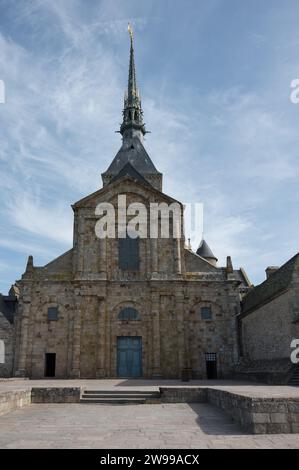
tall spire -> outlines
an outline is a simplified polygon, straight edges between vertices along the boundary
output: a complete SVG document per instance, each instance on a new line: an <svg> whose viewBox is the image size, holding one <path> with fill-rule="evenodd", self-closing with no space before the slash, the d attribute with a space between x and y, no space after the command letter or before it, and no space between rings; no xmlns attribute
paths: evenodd
<svg viewBox="0 0 299 470"><path fill-rule="evenodd" d="M121 125L120 132L123 136L123 139L127 138L138 137L141 141L146 132L143 120L143 113L141 105L141 101L137 87L134 54L133 31L129 23L128 28L130 39L130 58L129 65L128 88L125 94L123 116L123 121Z"/></svg>
<svg viewBox="0 0 299 470"><path fill-rule="evenodd" d="M135 68L134 53L133 32L131 26L127 25L130 37L130 53L128 87L125 93L123 115L123 121L119 131L122 135L122 143L121 147L108 168L102 175L102 180L104 186L116 181L117 179L128 175L140 181L145 181L158 191L162 191L162 175L155 167L143 145L143 138L146 133L145 126L143 122L143 115L140 96L137 86Z"/></svg>

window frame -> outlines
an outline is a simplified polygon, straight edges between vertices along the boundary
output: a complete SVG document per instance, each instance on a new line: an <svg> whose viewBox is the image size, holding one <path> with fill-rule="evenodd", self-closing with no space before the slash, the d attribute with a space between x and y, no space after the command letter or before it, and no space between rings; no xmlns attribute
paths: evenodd
<svg viewBox="0 0 299 470"><path fill-rule="evenodd" d="M200 308L200 312L201 318L203 321L211 321L213 320L213 316L212 307L210 306L204 306ZM209 317L206 317L204 313L204 309L205 311L209 310Z"/></svg>
<svg viewBox="0 0 299 470"><path fill-rule="evenodd" d="M125 322L132 321L140 321L140 315L138 311L138 310L133 307L123 307L119 312L117 318L120 321L127 321Z"/></svg>
<svg viewBox="0 0 299 470"><path fill-rule="evenodd" d="M50 321L58 321L59 317L59 311L58 307L57 307L51 306L53 307L48 307L47 310L47 320ZM54 319L54 315L51 316L50 312L51 310L56 312L55 318Z"/></svg>
<svg viewBox="0 0 299 470"><path fill-rule="evenodd" d="M133 271L138 272L140 269L140 237L132 238L127 235L125 238L118 238L118 268L123 271Z"/></svg>

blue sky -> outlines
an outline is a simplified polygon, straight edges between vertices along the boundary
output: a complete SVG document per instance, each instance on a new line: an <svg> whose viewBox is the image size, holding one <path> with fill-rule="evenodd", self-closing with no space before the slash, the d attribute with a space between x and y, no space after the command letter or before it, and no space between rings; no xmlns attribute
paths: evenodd
<svg viewBox="0 0 299 470"><path fill-rule="evenodd" d="M0 292L5 292L24 271L28 255L33 254L35 265L43 265L72 246L72 203L101 187L100 175L112 160L120 146L120 135L113 132L119 128L127 78L129 41L126 28L129 20L134 27L138 87L142 96L145 121L149 130L145 145L157 168L164 173L164 191L183 202L204 202L205 238L223 265L227 255L231 255L235 267L243 266L254 283L262 282L266 266L282 264L298 251L299 104L290 103L291 81L299 76L299 1L179 0L61 0L0 0L0 78L6 85L6 104L0 104L0 216Z"/></svg>

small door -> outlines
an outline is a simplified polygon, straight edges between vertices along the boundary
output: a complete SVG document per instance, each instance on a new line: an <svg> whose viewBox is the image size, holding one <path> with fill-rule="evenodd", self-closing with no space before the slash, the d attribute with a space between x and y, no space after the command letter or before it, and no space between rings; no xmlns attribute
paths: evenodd
<svg viewBox="0 0 299 470"><path fill-rule="evenodd" d="M56 353L46 353L45 356L45 377L55 377L56 361Z"/></svg>
<svg viewBox="0 0 299 470"><path fill-rule="evenodd" d="M138 336L126 336L122 337L117 337L117 373L119 377L138 377L142 376L142 338Z"/></svg>
<svg viewBox="0 0 299 470"><path fill-rule="evenodd" d="M216 353L206 353L205 355L206 361L206 365L207 379L217 379L217 357Z"/></svg>

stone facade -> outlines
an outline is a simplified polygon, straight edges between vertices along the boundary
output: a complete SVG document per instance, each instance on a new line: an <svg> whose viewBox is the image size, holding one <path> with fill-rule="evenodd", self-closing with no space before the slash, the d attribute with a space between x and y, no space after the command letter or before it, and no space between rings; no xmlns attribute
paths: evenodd
<svg viewBox="0 0 299 470"><path fill-rule="evenodd" d="M290 378L289 373L293 367L290 357L292 351L291 346L292 340L299 339L299 254L297 254L280 268L268 272L268 278L260 285L250 290L243 302L242 309L239 319L242 338L242 350L243 362L239 369L245 376L273 383L284 383Z"/></svg>
<svg viewBox="0 0 299 470"><path fill-rule="evenodd" d="M125 269L120 262L120 240L111 238L98 239L94 230L98 219L95 210L99 203L110 203L117 208L118 195L126 195L126 204L141 203L148 209L151 203L177 204L181 210L181 220L177 221L172 217L168 220L171 234L183 223L183 205L162 192L162 174L157 171L143 145L143 138L146 132L143 121L140 96L136 84L133 41L131 36L129 79L124 103L123 122L121 126L122 146L107 171L102 174L103 188L74 204L74 236L72 249L43 267L34 267L33 258L29 257L26 270L18 284L20 291L18 312L15 324L15 340L14 375L36 378L52 375L58 378L72 377L91 378L114 377L120 375L120 361L127 368L139 360L138 369L129 369L134 376L173 378L184 377L205 378L211 373L220 378L230 377L238 360L238 349L236 315L239 311L241 291L248 288L248 282L242 270L233 270L230 259L227 268L217 267L217 258L210 260L186 247L182 227L177 238L149 238L150 224L148 224L147 237L139 239L138 256L139 268ZM121 309L135 309L137 317L130 320L118 319ZM139 343L138 350L120 348L120 338L126 338L131 345ZM201 311L210 307L211 317L205 320ZM207 362L208 353L215 359L212 369ZM205 252L211 252L205 242ZM161 214L160 223L166 218Z"/></svg>
<svg viewBox="0 0 299 470"><path fill-rule="evenodd" d="M149 378L155 377L176 378L181 376L182 370L189 369L193 378L206 378L205 353L213 352L217 354L218 377L230 377L238 358L236 317L239 307L239 279L228 279L225 269L215 267L184 247L184 237L179 241L172 239L140 240L140 268L138 272L123 271L118 268L118 240L98 240L94 232L95 220L94 209L100 201L112 201L117 194L128 194L128 201L167 199L163 194L143 186L129 178L125 178L104 188L93 195L74 205L75 221L74 248L42 269L29 265L20 283L19 311L17 319L17 342L15 374L39 378L44 377L45 353L56 353L56 378L69 377L94 378L117 376L117 338L123 336L142 338L142 376ZM130 321L118 320L120 309L133 306L139 313L141 319ZM212 320L201 319L201 307L207 306L212 308ZM47 313L49 307L58 307L58 321L48 320Z"/></svg>

